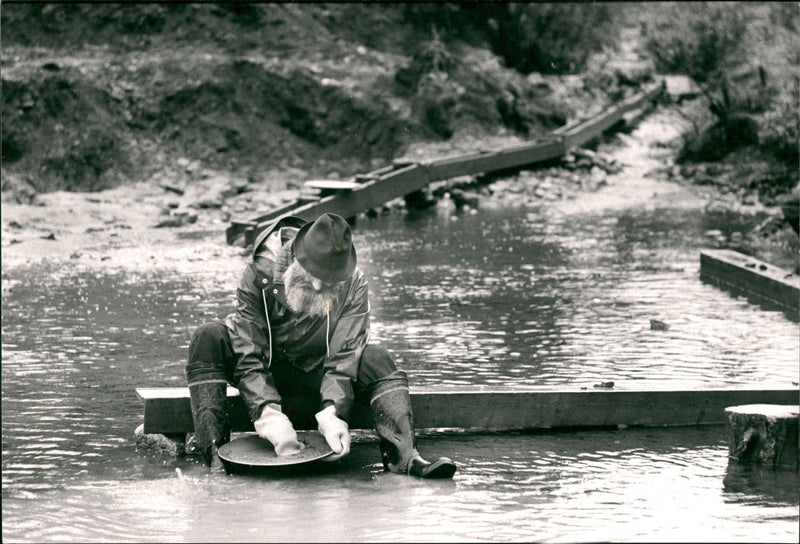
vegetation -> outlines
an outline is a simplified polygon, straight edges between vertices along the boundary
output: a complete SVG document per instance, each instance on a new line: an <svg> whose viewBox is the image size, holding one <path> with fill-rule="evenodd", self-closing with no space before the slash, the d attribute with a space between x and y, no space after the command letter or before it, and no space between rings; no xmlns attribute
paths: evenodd
<svg viewBox="0 0 800 544"><path fill-rule="evenodd" d="M756 4L731 2L709 3L678 3L661 6L662 12L650 21L657 21L648 31L647 49L654 59L657 71L665 73L683 73L696 80L707 99L708 111L695 117L697 130L686 135L679 161L718 161L737 149L751 148L758 154L770 156L783 167L784 173L769 180L776 192L786 192L798 181L798 91L797 68L800 64L794 36L798 23L798 4Z"/></svg>
<svg viewBox="0 0 800 544"><path fill-rule="evenodd" d="M590 55L615 42L616 32L612 8L609 4L557 3L491 3L436 4L410 4L406 6L406 15L409 21L419 26L431 25L441 33L468 41L486 41L494 52L504 59L507 66L525 74L536 72L552 74L576 73L583 70Z"/></svg>

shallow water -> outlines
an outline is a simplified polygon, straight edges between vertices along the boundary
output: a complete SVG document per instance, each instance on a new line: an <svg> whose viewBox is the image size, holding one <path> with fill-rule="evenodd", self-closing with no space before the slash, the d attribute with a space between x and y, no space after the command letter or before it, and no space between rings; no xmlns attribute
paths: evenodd
<svg viewBox="0 0 800 544"><path fill-rule="evenodd" d="M350 457L325 473L287 478L210 475L192 460L147 456L135 452L132 434L143 418L136 386L184 386L183 363L192 328L230 312L241 264L219 256L178 271L156 267L146 272L84 265L43 264L4 271L2 303L2 450L3 539L7 541L562 541L798 541L798 473L748 469L728 464L724 427L710 427L421 437L420 448L426 455L450 455L460 468L452 482L424 482L383 473L375 442L357 443ZM456 214L445 206L417 215L388 214L358 223L354 235L372 295L373 340L387 346L415 384L588 387L599 381L614 381L617 388L655 388L798 385L798 326L783 315L700 282L698 249L707 246L706 230L741 231L753 220L681 206L550 206L534 208L487 207L476 213ZM650 330L650 318L670 324L667 331Z"/></svg>
<svg viewBox="0 0 800 544"><path fill-rule="evenodd" d="M616 214L548 215L547 211L505 210L466 214L451 222L434 213L410 222L390 215L363 224L360 260L375 294L373 339L391 347L419 383L559 385L590 385L602 380L629 387L663 387L743 385L798 382L798 329L781 312L761 310L742 297L733 297L699 281L699 249L706 246L705 231L730 219L723 216L698 219L696 210L624 211ZM650 330L650 318L668 323L668 331Z"/></svg>

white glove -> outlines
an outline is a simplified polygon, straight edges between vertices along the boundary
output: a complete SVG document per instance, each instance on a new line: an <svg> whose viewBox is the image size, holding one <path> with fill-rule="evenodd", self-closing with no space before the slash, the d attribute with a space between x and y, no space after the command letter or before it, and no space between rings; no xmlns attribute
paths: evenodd
<svg viewBox="0 0 800 544"><path fill-rule="evenodd" d="M318 423L318 430L325 438L328 444L334 452L333 456L324 457L323 461L335 461L348 454L350 450L351 439L348 424L336 416L336 410L334 405L330 405L314 415Z"/></svg>
<svg viewBox="0 0 800 544"><path fill-rule="evenodd" d="M258 420L253 423L258 436L269 441L274 447L276 455L281 456L296 454L303 450L304 445L298 441L296 432L287 416L281 412L279 405L275 404L269 404L264 407Z"/></svg>

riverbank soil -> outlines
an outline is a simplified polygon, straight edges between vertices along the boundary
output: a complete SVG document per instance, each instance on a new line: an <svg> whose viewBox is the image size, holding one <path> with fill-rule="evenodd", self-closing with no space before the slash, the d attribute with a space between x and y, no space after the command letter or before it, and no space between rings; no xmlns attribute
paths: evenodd
<svg viewBox="0 0 800 544"><path fill-rule="evenodd" d="M242 249L224 245L224 231L231 218L247 218L297 198L304 180L343 179L386 165L398 157L422 160L519 143L594 114L637 91L653 77L653 63L643 45L646 26L615 5L615 42L597 48L580 73L566 75L512 70L479 35L444 36L429 25L411 24L403 6L365 6L357 4L269 4L2 5L2 268L49 260L134 267L175 264L213 254L223 260L241 255ZM796 267L797 236L783 223L777 196L761 190L760 180L775 175L775 161L741 150L713 163L674 164L693 111L709 108L706 96L668 95L648 127L659 127L650 144L664 150L660 161L643 169L590 150L576 150L557 164L504 179L458 179L437 190L463 209L525 195L532 201L569 201L609 185L607 178L634 166L648 187L640 194L653 198L660 185L682 185L696 202L760 216L760 227L731 239L714 239L784 267ZM764 47L759 60L787 54Z"/></svg>

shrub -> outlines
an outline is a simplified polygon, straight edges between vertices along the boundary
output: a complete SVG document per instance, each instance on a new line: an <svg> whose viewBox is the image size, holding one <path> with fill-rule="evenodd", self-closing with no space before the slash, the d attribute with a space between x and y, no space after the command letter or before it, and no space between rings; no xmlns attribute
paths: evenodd
<svg viewBox="0 0 800 544"><path fill-rule="evenodd" d="M800 162L800 151L797 146L800 141L800 121L796 107L790 103L783 103L778 107L766 113L760 120L760 131L761 148L770 153L777 159L796 171Z"/></svg>
<svg viewBox="0 0 800 544"><path fill-rule="evenodd" d="M748 20L744 10L736 3L726 2L719 3L680 4L669 6L654 29L650 33L645 46L654 59L657 70L669 73L685 73L700 83L714 79L725 66L741 52L742 38L745 33Z"/></svg>
<svg viewBox="0 0 800 544"><path fill-rule="evenodd" d="M488 3L432 4L408 4L405 13L408 21L421 28L433 26L445 37L457 37L467 40L482 38L489 43L494 53L502 57L507 65L525 74L537 71L545 73L573 73L582 69L589 55L614 40L612 11L607 4L549 3L524 4L520 3Z"/></svg>

